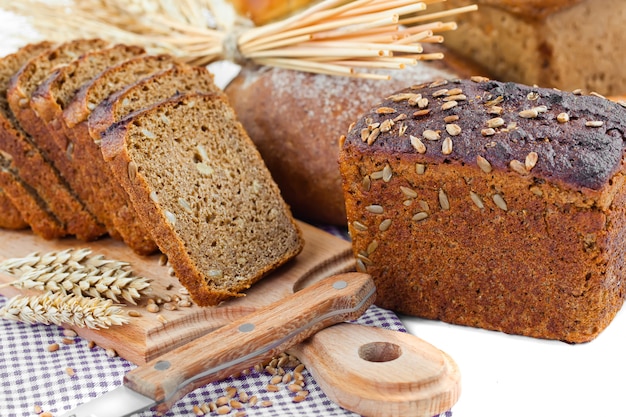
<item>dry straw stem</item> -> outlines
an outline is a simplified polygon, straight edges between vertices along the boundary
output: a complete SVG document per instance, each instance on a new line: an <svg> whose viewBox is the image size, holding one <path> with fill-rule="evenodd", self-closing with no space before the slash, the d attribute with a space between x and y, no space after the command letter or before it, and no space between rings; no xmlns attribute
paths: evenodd
<svg viewBox="0 0 626 417"><path fill-rule="evenodd" d="M425 0L418 2L411 0L324 0L286 19L251 29L241 17L232 24L219 21L224 5L219 8L216 0L132 0L76 0L70 7L44 3L34 0L0 0L0 7L31 17L34 25L47 38L60 41L80 37L100 37L113 41L142 45L152 52L167 52L191 63L203 65L216 60L253 61L259 64L327 74L372 78L388 78L369 69L401 69L425 59L442 59L442 54L422 54L422 43L443 42L443 37L439 33L456 29L455 22L441 22L458 14L478 10L474 5L452 9L436 13L424 13L429 5L443 0Z"/></svg>
<svg viewBox="0 0 626 417"><path fill-rule="evenodd" d="M13 320L31 324L38 323L49 325L69 325L94 329L109 328L110 326L128 323L128 316L122 313L122 309L110 300L105 300L48 293L29 297L17 296L10 299L4 307L0 309L0 318Z"/></svg>
<svg viewBox="0 0 626 417"><path fill-rule="evenodd" d="M102 255L90 256L91 249L67 250L49 253L42 255L34 253L23 258L11 258L0 263L0 270L18 278L14 281L0 287L11 285L18 288L44 291L103 299L109 299L116 302L121 298L132 304L136 304L136 300L151 290L149 280L143 277L133 276L128 263L124 262L105 259Z"/></svg>

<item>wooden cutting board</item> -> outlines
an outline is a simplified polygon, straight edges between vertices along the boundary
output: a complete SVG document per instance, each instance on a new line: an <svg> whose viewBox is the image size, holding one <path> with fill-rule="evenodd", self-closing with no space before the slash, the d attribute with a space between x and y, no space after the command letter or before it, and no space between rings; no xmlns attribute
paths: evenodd
<svg viewBox="0 0 626 417"><path fill-rule="evenodd" d="M90 248L94 254L101 254L110 259L129 262L134 274L152 279L152 294L142 298L136 306L123 307L126 311L133 310L139 313L141 317L130 317L130 324L98 330L83 328L73 328L81 337L93 341L101 347L114 349L118 355L138 365L143 364L174 348L185 344L197 337L220 327L261 307L283 298L317 280L336 274L355 270L350 242L302 222L298 222L305 241L304 249L296 258L255 284L246 292L246 296L229 300L215 307L184 307L171 311L162 308L158 313L150 313L145 309L149 298L163 298L177 294L182 287L176 277L169 275L169 267L159 264L159 254L147 257L137 255L121 242L109 238L87 243L71 239L47 241L28 231L10 231L4 230L0 232L0 259L23 257L34 252L44 253L72 248ZM20 289L10 286L0 289L0 294L10 297L20 293ZM13 277L0 273L0 283L13 281Z"/></svg>

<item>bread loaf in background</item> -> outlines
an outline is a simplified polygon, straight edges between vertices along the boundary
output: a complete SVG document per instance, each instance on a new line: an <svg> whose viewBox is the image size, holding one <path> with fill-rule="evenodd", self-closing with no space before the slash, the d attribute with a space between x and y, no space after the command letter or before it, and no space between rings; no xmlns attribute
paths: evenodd
<svg viewBox="0 0 626 417"><path fill-rule="evenodd" d="M433 51L442 51L445 55L444 60L419 62L416 66L397 71L389 71L392 79L388 81L322 75L268 67L244 67L241 72L227 87L225 91L241 122L259 150L286 200L297 217L310 222L346 226L346 216L340 176L337 161L339 151L338 138L346 132L351 123L381 97L412 84L438 78L465 77L485 72L479 66L469 64L437 46Z"/></svg>
<svg viewBox="0 0 626 417"><path fill-rule="evenodd" d="M456 16L458 30L446 33L446 46L466 58L485 65L497 79L572 91L579 88L589 92L593 91L605 95L623 94L626 90L626 77L624 77L623 58L626 54L626 32L623 25L626 20L626 3L622 0L454 0L428 6L433 11L443 7L451 8L469 4L478 4L478 11Z"/></svg>
<svg viewBox="0 0 626 417"><path fill-rule="evenodd" d="M399 91L370 108L349 132L341 149L340 160L351 237L358 268L371 274L377 285L377 305L403 313L453 323L536 337L575 342L591 341L607 326L623 304L625 295L626 177L624 154L626 107L599 97L474 78L470 80L428 83Z"/></svg>

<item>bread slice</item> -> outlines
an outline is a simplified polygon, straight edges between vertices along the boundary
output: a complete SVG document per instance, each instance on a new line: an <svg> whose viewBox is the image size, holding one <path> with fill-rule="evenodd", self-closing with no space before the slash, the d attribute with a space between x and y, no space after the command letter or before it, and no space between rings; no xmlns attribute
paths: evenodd
<svg viewBox="0 0 626 417"><path fill-rule="evenodd" d="M62 237L81 229L80 218L73 212L80 209L63 180L45 160L37 148L32 145L27 134L21 129L9 107L6 97L6 91L10 78L31 58L47 50L53 45L49 41L25 46L16 52L0 59L0 149L12 158L11 163L13 176L21 183L13 186L6 186L5 190L14 203L19 203L20 210L31 210L23 213L34 233L47 239ZM28 187L20 185L28 183ZM64 217L57 216L57 212Z"/></svg>
<svg viewBox="0 0 626 417"><path fill-rule="evenodd" d="M99 140L106 129L113 124L119 121L131 113L182 93L196 92L222 94L224 93L214 84L214 77L206 68L179 64L171 68L143 79L112 95L95 108L89 118L89 129L92 139Z"/></svg>
<svg viewBox="0 0 626 417"><path fill-rule="evenodd" d="M65 150L61 150L51 141L41 140L49 135L45 126L30 106L30 97L36 88L55 67L69 63L87 51L105 47L107 42L100 40L78 40L62 44L47 50L41 54L28 60L10 79L6 93L9 106L15 118L13 122L15 129L19 132L18 141L26 142L38 156L37 164L33 165L41 176L40 181L36 184L31 182L53 211L65 223L69 233L83 240L91 240L99 237L106 233L106 229L87 209L83 203L60 174L53 161L58 161L66 157Z"/></svg>
<svg viewBox="0 0 626 417"><path fill-rule="evenodd" d="M262 159L223 94L203 94L193 93L173 98L133 114L108 129L102 140L102 152L120 182L124 186L141 218L153 225L153 236L162 252L166 254L180 281L189 291L195 303L202 306L214 305L227 298L237 296L266 274L294 257L301 251L303 243L300 231Z"/></svg>
<svg viewBox="0 0 626 417"><path fill-rule="evenodd" d="M21 213L23 207L13 201L14 200L19 203L22 199L33 203L34 199L27 191L14 186L13 181L20 181L19 176L15 177L16 173L7 173L1 175L8 182L8 186L16 191L13 194L10 190L0 189L0 227L8 229L22 229L30 226ZM51 42L46 41L42 42L29 44L21 48L20 54L26 59L47 49L52 45ZM0 68L0 80L8 80L13 72L10 66L4 66ZM0 108L8 109L8 105L5 94L0 94ZM42 216L47 216L45 209L41 212L35 212ZM7 120L3 119L0 111L0 123ZM62 230L62 228L54 227L58 230ZM39 210L38 206L33 210Z"/></svg>
<svg viewBox="0 0 626 417"><path fill-rule="evenodd" d="M24 229L29 227L28 222L24 220L23 216L21 215L21 211L13 202L4 189L0 189L0 228L16 230ZM0 173L0 177L4 175Z"/></svg>
<svg viewBox="0 0 626 417"><path fill-rule="evenodd" d="M74 161L84 168L83 175L99 186L94 190L124 241L134 252L144 255L156 251L157 247L150 234L137 215L125 191L113 176L109 166L103 160L99 144L91 139L88 128L88 117L91 112L100 102L113 93L143 78L172 66L175 58L167 55L141 55L109 67L88 82L82 85L71 101L64 109L61 122L65 132L65 148L71 143L74 150Z"/></svg>
<svg viewBox="0 0 626 417"><path fill-rule="evenodd" d="M35 190L22 180L22 179L12 166L12 159L10 155L4 152L0 151L0 185L12 201L10 206L1 205L3 212L1 218L0 227L12 229L20 229L25 227L25 224L29 225L34 233L43 238L49 240L58 238L64 236L64 229L62 224L52 213L48 213L46 205L39 197Z"/></svg>
<svg viewBox="0 0 626 417"><path fill-rule="evenodd" d="M109 177L94 170L98 165L84 158L85 151L67 139L68 133L63 124L63 112L81 86L111 66L145 53L142 47L119 45L87 52L79 58L53 71L32 93L30 105L46 128L48 135L39 137L38 142L47 149L55 146L64 151L66 157L55 160L55 165L90 212L94 214L98 221L105 225L110 236L123 239L128 245L143 255L156 251L156 245L150 242L148 231L144 226L128 216L122 221L115 221L115 212L109 210L107 206L109 183ZM138 243L134 235L139 233ZM146 248L146 239L149 244Z"/></svg>

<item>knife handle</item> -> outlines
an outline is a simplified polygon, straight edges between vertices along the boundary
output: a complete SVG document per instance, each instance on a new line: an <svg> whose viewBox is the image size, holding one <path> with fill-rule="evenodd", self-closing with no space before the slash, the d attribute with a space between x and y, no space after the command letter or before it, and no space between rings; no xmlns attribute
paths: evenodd
<svg viewBox="0 0 626 417"><path fill-rule="evenodd" d="M375 284L368 274L352 272L333 276L320 281L289 296L161 356L127 373L123 383L129 388L155 400L157 404L155 411L163 414L179 399L191 391L210 382L220 380L249 368L286 350L318 331L333 324L358 318L375 300Z"/></svg>

